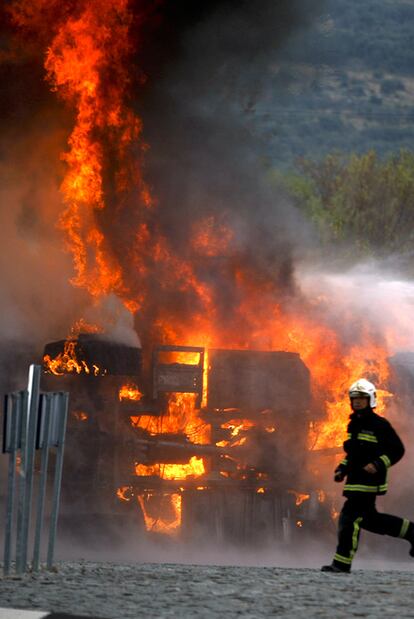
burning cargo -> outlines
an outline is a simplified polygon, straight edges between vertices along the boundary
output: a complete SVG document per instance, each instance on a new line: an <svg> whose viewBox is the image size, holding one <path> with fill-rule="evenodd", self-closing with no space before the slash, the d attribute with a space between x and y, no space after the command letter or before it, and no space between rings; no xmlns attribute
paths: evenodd
<svg viewBox="0 0 414 619"><path fill-rule="evenodd" d="M249 542L261 537L287 539L304 508L300 505L311 496L299 491L307 465L311 399L309 372L297 353L210 349L192 347L158 346L149 360L140 349L111 342L96 334L82 334L76 339L47 344L44 353L44 386L71 391L71 397L63 494L63 514L89 516L98 521L127 513L150 532L173 534L185 539L196 538L201 530L209 532L210 538Z"/></svg>

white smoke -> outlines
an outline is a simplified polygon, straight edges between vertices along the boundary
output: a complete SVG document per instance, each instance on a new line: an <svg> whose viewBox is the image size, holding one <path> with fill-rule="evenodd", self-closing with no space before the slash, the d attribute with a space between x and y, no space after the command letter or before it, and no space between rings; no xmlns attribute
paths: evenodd
<svg viewBox="0 0 414 619"><path fill-rule="evenodd" d="M102 339L129 346L142 347L139 338L134 328L134 319L132 314L113 293L104 297L96 304L88 308L84 313L85 319L99 326L103 330Z"/></svg>
<svg viewBox="0 0 414 619"><path fill-rule="evenodd" d="M390 356L401 351L414 351L414 332L413 325L414 303L414 281L403 277L400 273L384 267L381 263L367 262L355 266L343 272L333 272L302 268L298 275L302 290L309 298L323 298L331 314L339 320L343 317L347 317L349 323L364 321L377 331L382 340L386 343Z"/></svg>

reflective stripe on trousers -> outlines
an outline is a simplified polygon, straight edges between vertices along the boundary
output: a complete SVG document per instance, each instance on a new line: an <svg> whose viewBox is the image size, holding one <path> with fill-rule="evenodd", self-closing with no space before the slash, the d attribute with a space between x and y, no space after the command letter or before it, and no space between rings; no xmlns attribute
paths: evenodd
<svg viewBox="0 0 414 619"><path fill-rule="evenodd" d="M405 537L410 525L410 521L396 516L381 513L376 510L375 501L376 497L374 494L356 493L356 496L348 499L345 502L339 518L338 535L338 544L336 553L334 557L334 563L338 563L342 568L346 565L351 566L352 560L358 548L360 529L364 529L382 535L388 535L394 537Z"/></svg>

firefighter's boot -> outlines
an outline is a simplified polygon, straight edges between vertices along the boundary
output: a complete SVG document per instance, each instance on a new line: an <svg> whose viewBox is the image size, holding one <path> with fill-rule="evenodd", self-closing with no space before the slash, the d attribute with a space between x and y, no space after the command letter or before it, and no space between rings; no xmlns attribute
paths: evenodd
<svg viewBox="0 0 414 619"><path fill-rule="evenodd" d="M411 544L411 549L410 547L409 553L411 557L414 557L414 524L410 521L408 526L407 531L403 537ZM406 522L408 521L403 521Z"/></svg>
<svg viewBox="0 0 414 619"><path fill-rule="evenodd" d="M350 569L343 569L332 563L333 564L322 566L321 570L322 572L339 573L344 573L348 574L350 573Z"/></svg>

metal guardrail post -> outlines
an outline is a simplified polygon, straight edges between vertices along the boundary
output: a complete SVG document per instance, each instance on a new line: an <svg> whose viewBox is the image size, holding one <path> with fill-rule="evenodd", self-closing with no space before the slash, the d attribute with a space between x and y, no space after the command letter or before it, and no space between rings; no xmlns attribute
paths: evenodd
<svg viewBox="0 0 414 619"><path fill-rule="evenodd" d="M41 366L37 365L31 365L29 370L28 391L29 396L28 405L28 431L26 463L26 487L23 516L22 531L22 542L21 549L23 566L27 565L27 554L29 531L32 502L33 482L33 474L35 453L37 430L39 403L39 395L41 371Z"/></svg>
<svg viewBox="0 0 414 619"><path fill-rule="evenodd" d="M18 507L17 516L16 539L16 573L20 574L24 571L25 567L23 563L22 544L23 520L26 490L26 455L27 433L28 401L28 391L20 392L18 403L20 410L20 459L18 465Z"/></svg>
<svg viewBox="0 0 414 619"><path fill-rule="evenodd" d="M10 574L12 559L15 511L17 511L16 524L16 574L20 575L28 569L27 560L31 518L35 456L36 450L41 450L41 469L38 483L32 569L39 570L43 520L44 518L50 448L56 448L56 455L47 552L47 568L52 569L61 489L65 437L67 420L69 394L64 392L43 394L39 393L41 366L30 365L28 390L8 394L5 398L3 444L3 453L9 454L9 462L5 521L4 560L4 576ZM42 407L39 411L39 401Z"/></svg>
<svg viewBox="0 0 414 619"><path fill-rule="evenodd" d="M54 416L54 420L57 424L55 433L52 425L52 435L51 440L57 448L54 483L52 505L52 509L49 527L49 540L47 556L47 569L52 569L53 565L54 551L57 527L57 522L60 499L63 464L64 448L64 442L66 430L69 397L69 393L59 393L54 396L55 405Z"/></svg>
<svg viewBox="0 0 414 619"><path fill-rule="evenodd" d="M5 405L6 416L12 416L8 424L6 421L4 428L4 444L3 451L9 452L9 461L6 508L5 537L4 544L4 575L8 575L10 571L12 543L13 521L15 498L16 459L18 425L19 403L17 394L11 394L10 396L6 396ZM6 438L6 423L10 429L10 436Z"/></svg>
<svg viewBox="0 0 414 619"><path fill-rule="evenodd" d="M38 571L40 562L40 554L41 536L44 513L44 505L46 492L49 454L49 443L51 420L51 410L53 399L52 394L41 394L41 421L42 427L39 428L38 435L38 448L42 450L40 476L37 499L36 519L32 571Z"/></svg>

